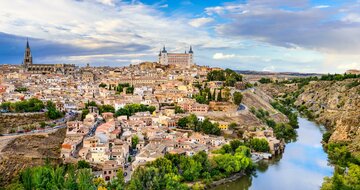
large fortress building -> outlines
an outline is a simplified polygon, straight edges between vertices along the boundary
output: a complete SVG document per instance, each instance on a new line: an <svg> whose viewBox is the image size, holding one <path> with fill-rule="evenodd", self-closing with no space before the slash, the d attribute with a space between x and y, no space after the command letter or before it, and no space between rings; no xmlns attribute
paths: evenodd
<svg viewBox="0 0 360 190"><path fill-rule="evenodd" d="M174 65L177 67L186 68L190 68L194 63L194 58L193 60L194 53L191 46L189 51L184 53L168 53L165 47L165 45L161 51L160 49L159 58L159 63L162 65Z"/></svg>
<svg viewBox="0 0 360 190"><path fill-rule="evenodd" d="M24 57L22 65L26 73L27 72L37 74L56 74L71 75L75 73L75 65L73 64L33 64L33 58L31 52L30 46L28 41L27 40L26 47Z"/></svg>

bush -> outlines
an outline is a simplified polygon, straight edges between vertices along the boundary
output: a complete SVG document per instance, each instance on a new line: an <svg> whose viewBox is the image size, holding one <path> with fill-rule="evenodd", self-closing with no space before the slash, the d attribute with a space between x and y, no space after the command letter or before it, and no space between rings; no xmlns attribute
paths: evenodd
<svg viewBox="0 0 360 190"><path fill-rule="evenodd" d="M218 128L218 123L214 123L214 124L209 121L209 119L205 119L203 122L199 122L197 117L195 114L191 114L191 115L179 119L177 123L177 126L181 128L190 129L198 132L202 132L206 134L219 135L221 134L221 131L219 127Z"/></svg>
<svg viewBox="0 0 360 190"><path fill-rule="evenodd" d="M233 96L234 102L237 106L238 105L242 102L243 96L240 92L234 92Z"/></svg>
<svg viewBox="0 0 360 190"><path fill-rule="evenodd" d="M236 82L241 81L242 81L242 75L238 74L234 71L230 69L225 69L227 70L218 70L212 71L207 74L207 77L208 81L224 81L224 85L227 86L234 86Z"/></svg>
<svg viewBox="0 0 360 190"><path fill-rule="evenodd" d="M322 137L322 141L325 143L329 143L328 142L332 134L332 133L328 131L324 133Z"/></svg>
<svg viewBox="0 0 360 190"><path fill-rule="evenodd" d="M268 78L262 78L258 81L262 84L272 83L272 80Z"/></svg>
<svg viewBox="0 0 360 190"><path fill-rule="evenodd" d="M250 143L250 149L251 147L254 151L259 152L268 152L270 149L269 145L266 139L253 138L255 139L251 139L249 145Z"/></svg>
<svg viewBox="0 0 360 190"><path fill-rule="evenodd" d="M6 102L5 102L0 105L1 109L11 112L17 113L24 112L38 112L45 108L45 106L43 102L35 98L32 98L28 100L19 101L14 103Z"/></svg>
<svg viewBox="0 0 360 190"><path fill-rule="evenodd" d="M90 163L84 160L79 160L77 164L77 168L80 169L86 168L90 168Z"/></svg>
<svg viewBox="0 0 360 190"><path fill-rule="evenodd" d="M57 110L54 103L50 101L48 101L46 106L48 111L47 113L47 117L51 119L57 119L62 117L64 115L59 111Z"/></svg>
<svg viewBox="0 0 360 190"><path fill-rule="evenodd" d="M115 112L115 115L116 117L122 115L127 115L128 117L138 112L144 112L149 111L151 113L155 111L157 109L153 106L151 106L140 104L128 104L123 108L121 108Z"/></svg>

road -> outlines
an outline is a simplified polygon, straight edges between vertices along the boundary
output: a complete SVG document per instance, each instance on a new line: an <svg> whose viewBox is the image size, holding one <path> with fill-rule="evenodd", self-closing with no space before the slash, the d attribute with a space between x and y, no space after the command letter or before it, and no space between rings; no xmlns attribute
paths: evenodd
<svg viewBox="0 0 360 190"><path fill-rule="evenodd" d="M124 174L126 171L127 175L127 176L124 177L125 183L129 182L131 179L132 171L131 167L132 168L131 162L129 166L127 166L129 167L124 169Z"/></svg>

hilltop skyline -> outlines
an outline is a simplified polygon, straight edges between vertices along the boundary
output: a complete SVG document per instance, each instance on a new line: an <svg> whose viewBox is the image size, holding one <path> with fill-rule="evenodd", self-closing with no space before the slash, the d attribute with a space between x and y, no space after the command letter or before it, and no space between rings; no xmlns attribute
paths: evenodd
<svg viewBox="0 0 360 190"><path fill-rule="evenodd" d="M16 0L0 3L0 64L21 64L27 37L29 39L35 63L69 63L83 66L87 63L96 66L123 66L144 61L157 61L157 55L160 49L165 45L170 52L183 52L193 45L195 54L195 64L223 67L239 70L311 72L322 73L340 73L350 69L360 69L360 35L360 15L356 11L360 6L360 2L355 0L342 1L308 0L291 1L287 0L209 1L189 0L176 2L167 0L126 1L112 0L72 0L51 2L45 1L38 1L26 2Z"/></svg>

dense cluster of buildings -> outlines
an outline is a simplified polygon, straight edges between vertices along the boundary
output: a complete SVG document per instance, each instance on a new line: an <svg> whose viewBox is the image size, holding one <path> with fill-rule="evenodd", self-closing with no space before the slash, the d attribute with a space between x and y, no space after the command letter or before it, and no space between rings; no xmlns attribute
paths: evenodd
<svg viewBox="0 0 360 190"><path fill-rule="evenodd" d="M62 145L61 156L65 161L73 161L77 159L85 160L93 164L98 164L103 166L101 171L97 175L102 177L107 181L112 179L116 175L112 175L107 166L110 162L113 170L123 169L130 166L132 171L138 167L165 155L166 153L177 154L181 154L191 156L200 151L210 152L211 150L216 149L227 142L222 136L211 136L184 130L176 130L176 121L179 117L175 113L168 110L162 110L156 114L152 114L148 112L139 112L134 115L129 117L125 116L114 117L113 113L102 113L100 116L97 111L89 113L83 121L71 121L67 123L67 128L66 137Z"/></svg>
<svg viewBox="0 0 360 190"><path fill-rule="evenodd" d="M200 92L197 84L202 84L206 79L207 73L214 69L204 66L198 66L194 64L192 46L189 51L182 54L168 53L164 47L159 56L159 63L148 62L124 67L93 67L89 65L81 68L66 64L33 64L29 43L27 42L24 60L22 66L12 65L1 65L0 70L0 102L14 102L31 98L36 98L45 102L50 100L55 103L57 109L66 112L83 110L88 102L94 102L98 105L109 105L118 110L130 104L141 104L155 107L155 112L139 112L129 117L123 116L114 117L114 113L100 113L98 107L92 106L86 108L90 111L83 120L71 121L67 122L66 136L61 149L61 158L68 162L76 161L81 159L100 166L101 170L96 174L108 181L115 177L117 170L129 168L134 169L167 153L182 154L191 156L200 151L210 152L228 142L224 137L207 135L177 128L177 123L179 119L193 113L202 121L207 118L209 113L224 112L236 112L236 108L231 99L227 102L210 101L207 105L198 103L192 98ZM253 132L252 136L268 139L270 143L272 152L277 153L281 148L281 142L276 139L271 130L265 134ZM214 94L218 94L219 88L223 88L223 82L219 81L208 82L208 87ZM217 122L220 129L225 133L229 132L229 122L212 119L211 122ZM238 87L229 87L228 94L244 89L244 85L239 82ZM175 107L181 108L185 113L175 113ZM119 91L118 84L129 84L124 88ZM130 87L134 89L130 92L126 89Z"/></svg>

